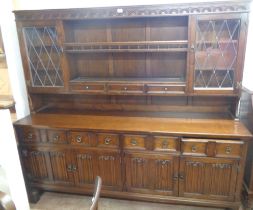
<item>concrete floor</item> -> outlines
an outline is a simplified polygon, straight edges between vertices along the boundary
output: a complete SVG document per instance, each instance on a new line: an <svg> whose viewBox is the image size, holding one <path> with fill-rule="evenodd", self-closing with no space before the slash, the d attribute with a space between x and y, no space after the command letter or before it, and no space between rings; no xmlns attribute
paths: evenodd
<svg viewBox="0 0 253 210"><path fill-rule="evenodd" d="M42 196L38 203L30 205L31 210L88 210L91 201L91 197L79 195L68 194L48 192L45 192ZM224 209L215 208L193 207L194 206L171 205L154 203L144 202L131 201L105 198L100 198L99 205L99 210L222 210Z"/></svg>

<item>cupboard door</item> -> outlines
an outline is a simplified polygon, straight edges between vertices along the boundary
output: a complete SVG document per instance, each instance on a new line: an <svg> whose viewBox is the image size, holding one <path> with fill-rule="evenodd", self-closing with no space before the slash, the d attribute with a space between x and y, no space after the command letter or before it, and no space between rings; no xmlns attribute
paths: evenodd
<svg viewBox="0 0 253 210"><path fill-rule="evenodd" d="M102 179L102 183L103 189L114 190L122 190L122 184L121 165L121 157L118 151L96 151L97 159L97 168L96 175L99 175Z"/></svg>
<svg viewBox="0 0 253 210"><path fill-rule="evenodd" d="M52 174L54 182L60 184L72 184L74 183L73 174L77 169L76 165L72 164L71 156L71 152L67 151L69 150L59 149L54 149L56 150L51 150L49 153L52 170Z"/></svg>
<svg viewBox="0 0 253 210"><path fill-rule="evenodd" d="M75 150L73 155L74 159L74 163L76 163L77 169L76 177L76 181L77 185L81 185L85 187L89 187L93 189L95 181L96 173L96 155L91 151L83 149L79 149L81 150Z"/></svg>
<svg viewBox="0 0 253 210"><path fill-rule="evenodd" d="M25 170L25 174L28 180L34 182L46 182L50 181L50 168L47 163L47 160L48 152L37 150L39 149L27 148L21 148L20 152L23 165L23 169Z"/></svg>
<svg viewBox="0 0 253 210"><path fill-rule="evenodd" d="M195 46L192 46L192 50L194 47L195 57L194 80L194 92L207 91L215 93L235 93L236 88L238 88L237 82L242 81L239 77L239 71L241 71L240 62L242 52L241 51L241 43L243 38L242 33L245 33L243 21L244 21L241 15L233 14L235 15L223 15L215 16L207 15L197 16L196 23Z"/></svg>
<svg viewBox="0 0 253 210"><path fill-rule="evenodd" d="M60 43L58 33L60 33L57 26L56 22L52 21L47 23L43 22L38 22L34 23L30 22L23 22L21 27L22 29L19 34L21 38L22 36L21 43L22 51L22 55L24 66L25 71L26 69L27 86L33 88L61 88L64 86L63 75L61 64L62 54L62 48L60 47Z"/></svg>
<svg viewBox="0 0 253 210"><path fill-rule="evenodd" d="M239 164L238 160L232 159L213 158L197 157L182 157L180 160L179 185L179 195L183 197L201 198L208 199L223 200L234 201L234 196L235 190Z"/></svg>
<svg viewBox="0 0 253 210"><path fill-rule="evenodd" d="M142 193L159 194L164 195L178 195L178 176L177 178L178 170L178 164L177 157L166 155L160 156L162 155L158 155L136 154L132 153L125 155L125 160L126 182L126 187L127 191L137 192Z"/></svg>

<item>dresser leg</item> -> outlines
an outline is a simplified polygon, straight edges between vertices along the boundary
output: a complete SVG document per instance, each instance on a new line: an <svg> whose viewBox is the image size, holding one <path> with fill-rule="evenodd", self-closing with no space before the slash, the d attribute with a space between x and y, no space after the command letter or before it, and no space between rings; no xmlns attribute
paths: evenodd
<svg viewBox="0 0 253 210"><path fill-rule="evenodd" d="M29 202L32 203L36 203L39 201L41 194L42 196L43 191L39 190L35 188L31 188L28 193Z"/></svg>

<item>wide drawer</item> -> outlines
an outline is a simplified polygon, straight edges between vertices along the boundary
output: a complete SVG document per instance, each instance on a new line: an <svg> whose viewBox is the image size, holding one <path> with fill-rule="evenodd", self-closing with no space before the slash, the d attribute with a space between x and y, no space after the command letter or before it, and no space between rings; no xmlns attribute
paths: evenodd
<svg viewBox="0 0 253 210"><path fill-rule="evenodd" d="M100 147L104 147L117 148L119 147L119 136L116 134L104 133L101 133L97 134L98 141L98 145L96 146Z"/></svg>
<svg viewBox="0 0 253 210"><path fill-rule="evenodd" d="M70 135L70 143L74 145L89 146L93 146L95 143L95 139L93 134L88 132L80 132L76 131L74 132L70 132L69 137Z"/></svg>
<svg viewBox="0 0 253 210"><path fill-rule="evenodd" d="M166 94L164 95L169 94L176 93L181 94L179 93L184 94L185 92L185 85L177 85L155 84L147 84L146 86L146 90L148 94Z"/></svg>
<svg viewBox="0 0 253 210"><path fill-rule="evenodd" d="M174 152L178 151L179 147L179 143L180 143L179 139L177 137L161 136L154 136L154 150L159 151Z"/></svg>
<svg viewBox="0 0 253 210"><path fill-rule="evenodd" d="M218 157L241 157L243 148L243 144L245 144L241 141L230 141L227 140L223 141L216 141L215 156Z"/></svg>
<svg viewBox="0 0 253 210"><path fill-rule="evenodd" d="M48 130L47 133L48 142L50 143L59 144L65 144L69 143L67 141L66 131L60 130Z"/></svg>
<svg viewBox="0 0 253 210"><path fill-rule="evenodd" d="M103 83L99 84L89 83L80 83L76 84L70 84L71 90L74 91L82 92L93 93L101 93L105 92L105 85Z"/></svg>
<svg viewBox="0 0 253 210"><path fill-rule="evenodd" d="M139 84L108 84L108 93L134 93L132 94L137 93L143 93L144 89L144 86Z"/></svg>
<svg viewBox="0 0 253 210"><path fill-rule="evenodd" d="M146 136L144 135L124 135L124 148L127 149L133 149L142 150L146 150L145 142Z"/></svg>

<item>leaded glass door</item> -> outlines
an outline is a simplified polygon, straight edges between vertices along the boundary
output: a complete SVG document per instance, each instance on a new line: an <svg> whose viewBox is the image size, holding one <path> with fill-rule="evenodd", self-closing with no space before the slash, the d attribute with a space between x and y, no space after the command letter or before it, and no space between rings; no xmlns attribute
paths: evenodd
<svg viewBox="0 0 253 210"><path fill-rule="evenodd" d="M45 26L27 26L23 27L22 31L24 39L27 58L28 67L30 80L30 87L63 87L64 84L61 66L61 57L62 53L61 48L59 45L56 27L54 26Z"/></svg>
<svg viewBox="0 0 253 210"><path fill-rule="evenodd" d="M230 18L230 16L220 18L216 16L213 20L210 15L207 19L207 16L199 16L196 21L195 53L194 83L194 90L209 90L216 91L225 90L233 92L235 88L236 84L236 76L238 56L238 50L240 35L241 20L240 17L236 18Z"/></svg>

